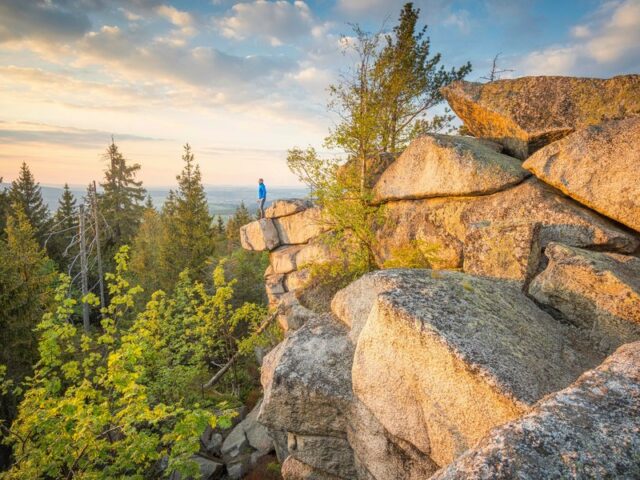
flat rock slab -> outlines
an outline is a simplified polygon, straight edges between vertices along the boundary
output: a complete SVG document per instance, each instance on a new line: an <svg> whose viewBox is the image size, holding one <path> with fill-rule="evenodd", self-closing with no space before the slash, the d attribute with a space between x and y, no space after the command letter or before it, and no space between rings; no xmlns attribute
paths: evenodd
<svg viewBox="0 0 640 480"><path fill-rule="evenodd" d="M579 130L557 142L547 146L530 157L523 166L543 181L553 186L584 205L635 230L640 232L640 144L640 117L611 121Z"/></svg>
<svg viewBox="0 0 640 480"><path fill-rule="evenodd" d="M610 352L624 343L640 340L640 258L611 253L594 252L555 243L551 243L544 251L549 260L547 268L530 283L529 292L536 300L561 312L566 319L588 332L595 342L604 352Z"/></svg>
<svg viewBox="0 0 640 480"><path fill-rule="evenodd" d="M640 342L622 346L599 367L584 374L571 386L542 400L524 417L494 430L478 444L432 478L433 480L514 479L530 480L576 478L640 479L640 367Z"/></svg>
<svg viewBox="0 0 640 480"><path fill-rule="evenodd" d="M240 238L242 247L247 250L259 251L272 250L280 245L280 241L276 227L273 220L265 218L250 223L240 228Z"/></svg>
<svg viewBox="0 0 640 480"><path fill-rule="evenodd" d="M344 325L329 314L310 319L306 324L286 338L264 358L261 375L261 380L264 390L264 398L259 417L260 422L270 428L306 435L322 435L346 437L346 419L352 397L351 382L351 367L354 347L348 338L348 332Z"/></svg>
<svg viewBox="0 0 640 480"><path fill-rule="evenodd" d="M379 264L393 257L396 251L415 239L437 247L437 258L432 264L433 268L462 268L467 237L471 229L499 227L509 224L528 225L539 224L539 241L542 248L552 240L579 247L593 247L626 253L633 253L640 243L637 236L558 192L535 178L530 178L515 187L489 195L477 197L458 197L395 201L387 203L384 223L376 228L376 256Z"/></svg>
<svg viewBox="0 0 640 480"><path fill-rule="evenodd" d="M311 239L319 235L327 230L326 226L322 221L320 210L317 206L291 215L274 219L274 223L281 243L287 245L307 243Z"/></svg>
<svg viewBox="0 0 640 480"><path fill-rule="evenodd" d="M487 138L502 144L505 148L505 152L518 158L525 159L538 149L565 136L576 129L599 123L607 119L621 118L640 114L640 75L624 75L606 79L549 76L527 77L510 80L500 80L483 84L464 81L455 82L440 90L446 100L472 134L477 137Z"/></svg>
<svg viewBox="0 0 640 480"><path fill-rule="evenodd" d="M390 276L398 285L377 295L357 341L352 371L353 393L375 416L390 434L411 444L431 458L439 466L445 465L474 444L493 427L518 417L544 395L565 387L603 358L584 351L577 329L562 325L540 309L523 294L518 284L470 276L461 273L420 270L392 270L372 273L365 276Z"/></svg>
<svg viewBox="0 0 640 480"><path fill-rule="evenodd" d="M527 222L508 222L504 223L495 223L487 226L478 225L468 230L464 245L464 259L463 268L464 272L474 275L502 279L514 280L526 284L536 272L541 257L540 234L540 224Z"/></svg>
<svg viewBox="0 0 640 480"><path fill-rule="evenodd" d="M373 189L374 201L381 202L392 200L429 198L433 197L489 194L519 183L529 175L517 159L497 152L482 142L472 137L442 135L434 134L421 137L413 141L396 161L387 168Z"/></svg>
<svg viewBox="0 0 640 480"><path fill-rule="evenodd" d="M291 199L279 199L274 201L265 211L265 218L278 218L294 214L312 207L313 206L312 202L306 199L298 199L295 198Z"/></svg>

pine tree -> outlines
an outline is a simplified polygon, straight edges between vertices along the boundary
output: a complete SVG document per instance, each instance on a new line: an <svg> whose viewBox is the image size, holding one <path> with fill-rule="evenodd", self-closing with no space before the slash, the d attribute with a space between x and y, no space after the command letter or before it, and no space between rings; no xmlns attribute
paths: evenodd
<svg viewBox="0 0 640 480"><path fill-rule="evenodd" d="M53 225L52 229L55 233L48 242L48 249L51 253L52 258L56 263L61 271L65 271L68 267L70 260L77 254L78 248L71 245L78 232L78 209L76 204L76 200L68 185L69 184L65 184L62 196L59 200L58 208L53 218Z"/></svg>
<svg viewBox="0 0 640 480"><path fill-rule="evenodd" d="M145 207L145 209L149 210L150 209L155 209L152 198L150 194L148 194L146 198Z"/></svg>
<svg viewBox="0 0 640 480"><path fill-rule="evenodd" d="M240 228L253 220L249 211L243 202L240 203L234 214L229 220L226 227L226 232L228 244L228 250L232 250L240 245Z"/></svg>
<svg viewBox="0 0 640 480"><path fill-rule="evenodd" d="M40 245L43 245L50 225L50 212L43 199L39 183L37 183L29 168L23 161L18 178L12 182L9 193L9 197L12 207L18 205L23 211L34 230L35 236Z"/></svg>
<svg viewBox="0 0 640 480"><path fill-rule="evenodd" d="M4 230L5 232L7 218L9 214L10 208L10 201L8 189L0 186L0 237L4 236ZM0 177L0 184L2 184L2 177Z"/></svg>
<svg viewBox="0 0 640 480"><path fill-rule="evenodd" d="M181 174L177 176L178 186L177 192L171 192L164 211L165 239L163 247L163 255L167 262L167 285L173 285L177 279L180 272L187 268L194 272L196 278L203 278L206 259L212 255L214 246L212 219L210 215L199 168L195 161L190 145L186 143L182 159L185 163Z"/></svg>
<svg viewBox="0 0 640 480"><path fill-rule="evenodd" d="M109 227L110 234L106 241L107 258L111 258L119 246L130 243L134 236L140 223L144 209L142 203L145 198L145 192L141 181L136 181L136 175L142 167L138 164L128 164L112 138L112 142L107 149L105 157L109 164L105 174L105 180L101 185L104 191L100 198L100 209Z"/></svg>
<svg viewBox="0 0 640 480"><path fill-rule="evenodd" d="M38 356L36 335L34 329L51 301L52 287L55 275L53 266L36 240L35 233L20 205L16 205L13 215L7 219L6 239L0 239L0 326L0 365L6 365L9 378L15 385L30 374ZM15 413L15 397L8 395L1 403L0 419L10 420Z"/></svg>

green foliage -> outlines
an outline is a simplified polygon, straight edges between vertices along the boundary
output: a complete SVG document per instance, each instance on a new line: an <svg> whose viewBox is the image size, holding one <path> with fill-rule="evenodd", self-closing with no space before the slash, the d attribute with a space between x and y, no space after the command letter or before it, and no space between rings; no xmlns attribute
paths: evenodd
<svg viewBox="0 0 640 480"><path fill-rule="evenodd" d="M52 230L58 232L49 239L47 245L48 250L61 271L66 271L72 258L78 253L78 245L70 247L74 236L78 234L78 209L76 205L76 200L69 188L68 184L65 184L62 196L59 201L58 209L54 215L52 224Z"/></svg>
<svg viewBox="0 0 640 480"><path fill-rule="evenodd" d="M104 181L101 185L104 191L99 200L99 207L109 227L107 238L105 245L109 258L113 257L121 245L130 243L138 229L144 209L142 203L145 198L145 192L141 181L136 181L136 176L141 168L139 164L128 164L113 139L104 156L108 163Z"/></svg>
<svg viewBox="0 0 640 480"><path fill-rule="evenodd" d="M143 214L142 220L138 231L132 242L130 268L136 280L149 295L163 287L163 281L167 276L164 272L164 265L167 260L162 254L162 246L165 233L164 226L161 215L153 208L146 208Z"/></svg>
<svg viewBox="0 0 640 480"><path fill-rule="evenodd" d="M433 264L438 258L439 246L422 240L414 240L393 250L389 259L384 262L383 268L387 269L394 268L411 268L420 269L425 268L427 269L432 268Z"/></svg>
<svg viewBox="0 0 640 480"><path fill-rule="evenodd" d="M162 256L166 259L165 270L165 285L171 285L175 283L180 273L187 268L200 279L204 279L205 273L204 267L207 259L212 255L214 246L213 239L212 219L209 212L199 167L194 161L194 157L190 145L185 144L183 157L184 167L181 174L177 176L178 184L178 190L169 198L165 207L163 218L165 233L165 238L162 245Z"/></svg>
<svg viewBox="0 0 640 480"><path fill-rule="evenodd" d="M224 265L225 273L228 278L236 279L234 290L233 305L238 307L245 303L254 303L258 305L264 305L267 301L264 285L264 272L268 266L269 261L267 252L253 252L245 250L241 248L237 248L231 254L226 257Z"/></svg>
<svg viewBox="0 0 640 480"><path fill-rule="evenodd" d="M9 217L6 232L6 239L0 239L0 313L0 365L7 367L5 378L17 385L28 375L32 374L32 367L37 359L37 341L34 329L39 322L51 300L54 279L53 266L35 239L35 233L21 207L18 206L13 216ZM2 409L0 419L9 420L15 413L15 403L19 397L8 393L2 396Z"/></svg>
<svg viewBox="0 0 640 480"><path fill-rule="evenodd" d="M229 248L230 249L234 249L240 247L240 228L253 220L249 211L242 201L240 205L236 210L233 216L229 220L226 227L226 232Z"/></svg>
<svg viewBox="0 0 640 480"><path fill-rule="evenodd" d="M20 208L26 216L34 231L35 237L40 244L43 245L48 230L50 226L50 214L48 208L44 202L39 184L35 179L26 163L24 161L21 166L18 178L12 182L8 195L12 206L14 210Z"/></svg>
<svg viewBox="0 0 640 480"><path fill-rule="evenodd" d="M4 236L4 231L6 227L6 223L10 210L10 199L9 192L7 188L1 188L0 191L0 237ZM0 185L2 182L2 177L0 177Z"/></svg>
<svg viewBox="0 0 640 480"><path fill-rule="evenodd" d="M40 358L33 377L26 382L26 392L16 419L7 433L6 442L13 446L15 463L5 475L5 479L42 478L145 478L164 456L169 459L167 473L175 470L184 475L193 475L198 467L189 459L199 448L198 437L207 424L215 425L216 419L210 412L195 405L189 408L177 403L164 403L152 395L152 389L144 383L149 374L147 359L149 345L155 345L158 339L146 328L143 321L136 321L130 329L122 329L141 287L130 286L123 275L126 271L127 249L123 248L116 257L117 271L107 276L112 302L103 310L102 329L95 337L83 334L69 320L77 301L67 297L69 278L63 275L56 293L56 307L52 313L45 314L38 328L41 335L39 344Z"/></svg>

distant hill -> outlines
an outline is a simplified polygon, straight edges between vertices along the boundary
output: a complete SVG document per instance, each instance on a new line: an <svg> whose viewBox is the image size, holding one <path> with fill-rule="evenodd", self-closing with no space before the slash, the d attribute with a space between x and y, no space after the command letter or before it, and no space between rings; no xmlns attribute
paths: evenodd
<svg viewBox="0 0 640 480"><path fill-rule="evenodd" d="M220 215L225 219L233 213L242 201L253 212L256 208L257 187L251 186L206 186L205 190L210 211L212 215ZM308 196L307 188L283 187L273 187L268 189L268 200L273 200L285 198L300 198ZM41 186L43 197L52 212L57 209L58 201L63 191L62 187L48 186ZM169 187L153 187L147 190L151 196L154 204L158 209L163 205L169 192ZM71 187L73 194L79 199L87 192L85 187ZM1 183L0 188L8 188L9 184Z"/></svg>

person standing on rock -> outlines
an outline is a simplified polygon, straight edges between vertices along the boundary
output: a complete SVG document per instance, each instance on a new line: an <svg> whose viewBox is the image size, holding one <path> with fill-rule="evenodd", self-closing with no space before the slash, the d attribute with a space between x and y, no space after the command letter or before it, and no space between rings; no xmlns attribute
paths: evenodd
<svg viewBox="0 0 640 480"><path fill-rule="evenodd" d="M259 182L258 189L258 199L257 201L259 206L258 211L258 215L260 219L264 218L265 214L264 210L264 206L266 201L266 196L267 194L266 187L262 178L260 178L258 182Z"/></svg>

